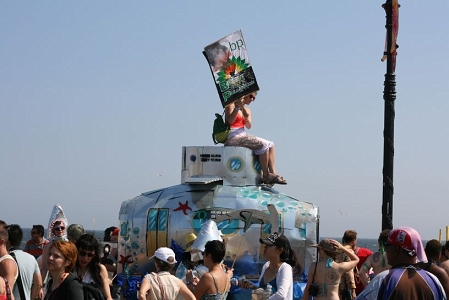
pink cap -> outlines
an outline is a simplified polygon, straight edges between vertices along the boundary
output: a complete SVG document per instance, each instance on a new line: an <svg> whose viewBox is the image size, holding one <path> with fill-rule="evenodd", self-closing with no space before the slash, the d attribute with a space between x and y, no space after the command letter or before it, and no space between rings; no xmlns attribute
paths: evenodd
<svg viewBox="0 0 449 300"><path fill-rule="evenodd" d="M409 256L416 256L420 262L427 262L427 258L419 233L415 229L405 226L394 228L390 233L388 239L388 243L396 245L409 252Z"/></svg>

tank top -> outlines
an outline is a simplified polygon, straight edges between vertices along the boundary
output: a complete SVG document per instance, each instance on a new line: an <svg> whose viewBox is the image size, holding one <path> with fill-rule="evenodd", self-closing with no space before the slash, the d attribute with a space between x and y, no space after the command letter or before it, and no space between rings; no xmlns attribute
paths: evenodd
<svg viewBox="0 0 449 300"><path fill-rule="evenodd" d="M217 287L216 281L213 275L211 273L210 275L212 276L215 287L217 291L217 293L215 294L205 294L199 299L204 300L217 300L226 299L227 295L227 289L223 292L225 293L220 293L218 290L218 285Z"/></svg>
<svg viewBox="0 0 449 300"><path fill-rule="evenodd" d="M17 267L17 271L14 277L14 281L15 280L18 278L19 270L16 262L12 256L8 254L5 255L1 257L0 258L0 262L1 262L6 259L10 259L13 260Z"/></svg>
<svg viewBox="0 0 449 300"><path fill-rule="evenodd" d="M238 113L233 123L230 127L231 129L244 128L246 122L244 117L243 117L241 113Z"/></svg>
<svg viewBox="0 0 449 300"><path fill-rule="evenodd" d="M176 299L179 292L179 279L172 275L168 272L163 271L158 273L152 273L145 275L144 279L148 281L151 285L151 288L149 292L149 299L163 299L167 300L172 299Z"/></svg>

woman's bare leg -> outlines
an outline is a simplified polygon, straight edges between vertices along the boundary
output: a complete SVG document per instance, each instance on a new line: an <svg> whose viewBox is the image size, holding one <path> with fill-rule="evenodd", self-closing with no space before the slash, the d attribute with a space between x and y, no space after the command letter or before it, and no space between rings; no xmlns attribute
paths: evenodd
<svg viewBox="0 0 449 300"><path fill-rule="evenodd" d="M267 178L267 177L269 174L269 151L267 151L264 153L259 155L259 160L263 174L263 178Z"/></svg>
<svg viewBox="0 0 449 300"><path fill-rule="evenodd" d="M269 172L273 173L274 174L278 174L276 173L275 164L275 149L273 145L267 152L268 152L268 166Z"/></svg>

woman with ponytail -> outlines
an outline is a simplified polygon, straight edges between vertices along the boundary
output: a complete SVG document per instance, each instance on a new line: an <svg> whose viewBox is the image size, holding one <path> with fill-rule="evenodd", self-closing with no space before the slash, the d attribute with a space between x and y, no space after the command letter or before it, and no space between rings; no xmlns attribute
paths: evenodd
<svg viewBox="0 0 449 300"><path fill-rule="evenodd" d="M263 254L268 260L264 265L259 280L259 287L265 289L268 284L270 284L272 288L272 295L267 299L272 300L278 300L285 299L289 300L293 299L293 279L294 275L300 275L302 271L302 267L300 264L295 252L291 248L289 241L284 235L278 233L274 233L265 239L259 239L260 243L265 245Z"/></svg>

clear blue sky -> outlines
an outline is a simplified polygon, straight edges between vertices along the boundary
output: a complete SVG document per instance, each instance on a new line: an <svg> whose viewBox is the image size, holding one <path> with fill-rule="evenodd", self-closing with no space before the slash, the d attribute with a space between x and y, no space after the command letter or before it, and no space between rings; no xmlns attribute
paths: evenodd
<svg viewBox="0 0 449 300"><path fill-rule="evenodd" d="M320 206L321 216L321 235L341 237L345 229L356 229L361 237L376 238L381 230L383 131L384 102L382 96L386 64L381 62L385 36L385 14L380 1L198 1L0 1L0 197L2 204L0 219L27 227L37 223L46 224L54 203L62 204L70 223L80 223L90 230L95 217L95 229L101 229L118 223L118 213L121 202L147 191L180 183L182 145L212 145L211 135L214 113L222 110L207 63L201 52L205 46L238 29L242 30L260 90L257 100L251 105L254 123L250 133L276 141L277 169L290 183L286 186L278 186L279 191ZM438 238L438 231L447 225L449 146L448 140L449 82L449 1L433 0L431 5L417 0L401 1L398 45L394 177L394 226L408 225L417 229L425 239Z"/></svg>

